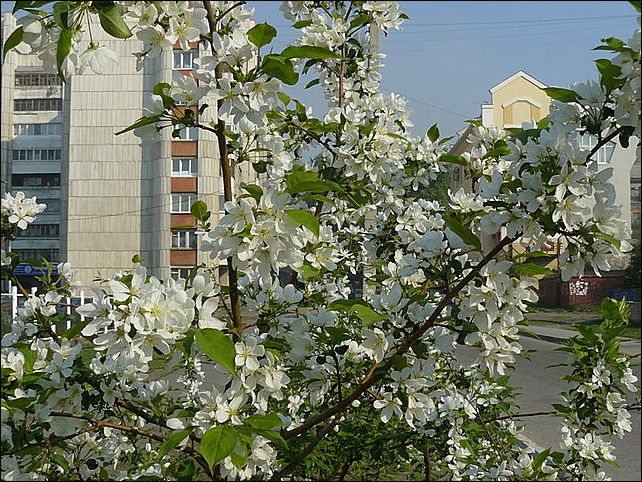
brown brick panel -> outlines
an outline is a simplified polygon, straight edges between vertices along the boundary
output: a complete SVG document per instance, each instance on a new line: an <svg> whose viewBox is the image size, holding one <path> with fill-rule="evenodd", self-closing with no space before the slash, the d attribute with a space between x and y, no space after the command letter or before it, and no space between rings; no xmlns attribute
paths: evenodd
<svg viewBox="0 0 642 482"><path fill-rule="evenodd" d="M193 266L197 264L197 250L170 250L170 265L175 266Z"/></svg>
<svg viewBox="0 0 642 482"><path fill-rule="evenodd" d="M171 214L170 227L179 226L187 226L196 227L196 221L194 217L190 214Z"/></svg>
<svg viewBox="0 0 642 482"><path fill-rule="evenodd" d="M198 42L189 42L188 44L191 50L192 49L197 49L199 44ZM173 49L176 50L182 50L180 43L178 41L174 44Z"/></svg>
<svg viewBox="0 0 642 482"><path fill-rule="evenodd" d="M191 106L181 105L182 106L178 106L174 107L174 110L180 114L181 116L185 114L183 113L188 109L193 111L194 116L198 116L198 106L192 105Z"/></svg>
<svg viewBox="0 0 642 482"><path fill-rule="evenodd" d="M197 186L197 178L193 177L171 177L171 193L192 193L198 191Z"/></svg>
<svg viewBox="0 0 642 482"><path fill-rule="evenodd" d="M196 157L198 149L197 148L197 141L172 141L172 156L177 157Z"/></svg>

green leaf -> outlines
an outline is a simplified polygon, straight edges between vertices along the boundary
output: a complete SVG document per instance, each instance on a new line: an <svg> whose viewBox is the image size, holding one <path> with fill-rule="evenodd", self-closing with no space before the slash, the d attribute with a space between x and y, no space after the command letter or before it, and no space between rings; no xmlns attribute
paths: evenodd
<svg viewBox="0 0 642 482"><path fill-rule="evenodd" d="M279 99L283 102L284 106L288 107L287 106L291 100L291 97L286 94L282 92L278 92L277 95Z"/></svg>
<svg viewBox="0 0 642 482"><path fill-rule="evenodd" d="M628 3L632 5L637 12L640 13L641 11L641 4L642 2L639 0L629 0Z"/></svg>
<svg viewBox="0 0 642 482"><path fill-rule="evenodd" d="M318 201L329 204L334 205L334 203L331 199L324 195L320 194L312 194L301 197L302 200L306 200L309 199Z"/></svg>
<svg viewBox="0 0 642 482"><path fill-rule="evenodd" d="M355 305L352 310L356 314L358 318L368 326L373 324L386 318L385 316L374 311L371 307L363 305Z"/></svg>
<svg viewBox="0 0 642 482"><path fill-rule="evenodd" d="M320 80L318 78L309 82L304 88L307 89L315 85L319 84Z"/></svg>
<svg viewBox="0 0 642 482"><path fill-rule="evenodd" d="M468 166L468 162L461 156L457 156L448 154L442 154L438 159L439 162L446 162L455 164L467 167Z"/></svg>
<svg viewBox="0 0 642 482"><path fill-rule="evenodd" d="M58 2L53 5L53 16L55 21L57 25L63 29L69 29L68 20L68 13L70 9L70 5L66 2Z"/></svg>
<svg viewBox="0 0 642 482"><path fill-rule="evenodd" d="M292 26L294 28L299 29L303 28L312 24L312 20L310 19L306 20L303 20L295 22Z"/></svg>
<svg viewBox="0 0 642 482"><path fill-rule="evenodd" d="M281 448L287 450L287 443L283 438L278 431L258 428L254 427L240 426L239 431L241 432L258 434L264 437L273 442Z"/></svg>
<svg viewBox="0 0 642 482"><path fill-rule="evenodd" d="M55 453L51 455L51 459L57 463L57 464L63 468L64 472L66 472L69 468L69 463L65 457L61 454L57 453Z"/></svg>
<svg viewBox="0 0 642 482"><path fill-rule="evenodd" d="M596 232L595 236L609 243L613 246L618 250L620 250L621 246L621 241L614 237L610 235L600 232Z"/></svg>
<svg viewBox="0 0 642 482"><path fill-rule="evenodd" d="M264 415L254 414L244 420L245 424L252 427L262 429L270 429L274 427L279 427L284 426L284 424L280 417L275 413L270 413Z"/></svg>
<svg viewBox="0 0 642 482"><path fill-rule="evenodd" d="M474 247L481 252L481 243L478 237L472 233L472 232L468 227L464 225L452 215L444 214L443 217L447 227L449 228L467 244Z"/></svg>
<svg viewBox="0 0 642 482"><path fill-rule="evenodd" d="M559 412L562 413L570 413L571 411L572 410L568 407L564 405L560 404L552 404L553 408Z"/></svg>
<svg viewBox="0 0 642 482"><path fill-rule="evenodd" d="M23 374L30 374L33 370L33 366L38 357L37 352L31 350L28 346L23 345L18 347L19 351L23 354L25 360L23 368Z"/></svg>
<svg viewBox="0 0 642 482"><path fill-rule="evenodd" d="M161 444L158 450L158 459L161 459L182 442L185 438L189 436L193 429L191 426L190 428L180 431L176 431L171 433L167 436L167 440Z"/></svg>
<svg viewBox="0 0 642 482"><path fill-rule="evenodd" d="M344 300L336 300L332 302L328 305L326 309L332 311L351 311L355 306L360 305L367 306L368 304L366 300L360 299L346 299Z"/></svg>
<svg viewBox="0 0 642 482"><path fill-rule="evenodd" d="M272 26L267 23L262 23L256 25L247 32L248 39L255 45L259 48L270 43L277 34L277 30Z"/></svg>
<svg viewBox="0 0 642 482"><path fill-rule="evenodd" d="M498 141L495 146L484 155L482 159L493 157L497 158L503 156L508 155L512 152L505 141Z"/></svg>
<svg viewBox="0 0 642 482"><path fill-rule="evenodd" d="M567 89L556 87L547 87L543 89L547 94L551 98L566 103L571 102L575 102L579 101L581 97L575 91Z"/></svg>
<svg viewBox="0 0 642 482"><path fill-rule="evenodd" d="M123 19L123 16L118 6L112 6L107 8L99 10L98 12L101 25L105 31L113 37L123 39L131 37L132 33Z"/></svg>
<svg viewBox="0 0 642 482"><path fill-rule="evenodd" d="M313 214L308 211L302 210L286 210L285 213L298 224L306 227L307 228L318 237L320 228L318 219Z"/></svg>
<svg viewBox="0 0 642 482"><path fill-rule="evenodd" d="M263 191L261 187L255 184L250 184L242 183L241 182L240 187L245 190L255 199L257 203L259 202L263 194Z"/></svg>
<svg viewBox="0 0 642 482"><path fill-rule="evenodd" d="M190 211L192 215L196 219L200 221L204 222L208 219L205 219L207 215L208 211L207 205L203 200L198 200L191 205Z"/></svg>
<svg viewBox="0 0 642 482"><path fill-rule="evenodd" d="M554 270L532 263L523 263L511 266L511 271L523 275L527 276L542 275L554 274L556 272Z"/></svg>
<svg viewBox="0 0 642 482"><path fill-rule="evenodd" d="M86 320L76 323L69 329L64 332L61 337L69 340L75 338L89 323L92 319L86 319Z"/></svg>
<svg viewBox="0 0 642 482"><path fill-rule="evenodd" d="M355 28L357 28L371 21L372 18L371 15L362 13L356 17L350 22L349 29L351 30Z"/></svg>
<svg viewBox="0 0 642 482"><path fill-rule="evenodd" d="M233 341L221 331L215 329L207 328L196 331L195 337L199 347L210 359L220 364L233 374L235 371L235 364L234 360L236 355L236 351Z"/></svg>
<svg viewBox="0 0 642 482"><path fill-rule="evenodd" d="M300 269L303 275L303 278L307 280L314 278L321 274L322 269L313 267L309 264L306 263L302 265Z"/></svg>
<svg viewBox="0 0 642 482"><path fill-rule="evenodd" d="M337 184L331 181L318 180L318 173L309 171L294 171L286 176L286 192L291 194L305 192L315 192L338 191L344 190Z"/></svg>
<svg viewBox="0 0 642 482"><path fill-rule="evenodd" d="M427 132L428 139L432 142L435 142L439 137L440 133L437 124L433 124L429 129Z"/></svg>
<svg viewBox="0 0 642 482"><path fill-rule="evenodd" d="M230 455L235 448L238 440L238 435L236 431L229 426L218 426L205 432L201 440L199 447L199 451L205 458L211 470L216 463Z"/></svg>
<svg viewBox="0 0 642 482"><path fill-rule="evenodd" d="M625 83L625 79L618 79L622 74L621 68L610 61L606 59L598 59L594 61L601 75L600 80L601 85L605 88L607 92L611 92Z"/></svg>
<svg viewBox="0 0 642 482"><path fill-rule="evenodd" d="M288 59L275 55L267 55L264 59L261 68L262 71L267 75L278 79L289 85L293 85L297 83L299 76L294 70L292 63Z"/></svg>
<svg viewBox="0 0 642 482"><path fill-rule="evenodd" d="M620 52L626 50L630 50L628 46L621 40L617 38L613 37L603 38L600 40L606 44L593 48L593 50L604 50Z"/></svg>
<svg viewBox="0 0 642 482"><path fill-rule="evenodd" d="M7 52L21 43L23 39L24 32L23 27L20 27L15 30L10 35L5 42L3 48L3 58L6 57Z"/></svg>
<svg viewBox="0 0 642 482"><path fill-rule="evenodd" d="M542 465L548 456L550 452L550 449L547 449L541 452L534 458L531 466L534 471L540 471Z"/></svg>
<svg viewBox="0 0 642 482"><path fill-rule="evenodd" d="M296 58L321 59L332 58L341 59L342 57L328 49L323 47L311 46L306 45L304 46L292 46L288 47L283 51L281 52L280 56L287 59Z"/></svg>
<svg viewBox="0 0 642 482"><path fill-rule="evenodd" d="M542 251L534 251L530 252L526 251L526 252L520 254L515 257L516 259L523 258L533 258L550 257L550 254L548 254Z"/></svg>
<svg viewBox="0 0 642 482"><path fill-rule="evenodd" d="M620 311L619 304L616 300L609 298L604 298L600 305L600 311L605 320L620 320L621 316Z"/></svg>
<svg viewBox="0 0 642 482"><path fill-rule="evenodd" d="M138 120L133 124L120 131L116 132L116 136L124 133L135 129L141 127L160 121L160 115L151 116L143 117Z"/></svg>
<svg viewBox="0 0 642 482"><path fill-rule="evenodd" d="M385 316L376 312L365 300L359 299L348 299L346 300L337 300L331 303L327 307L327 309L333 311L348 312L353 313L362 321L367 325L371 325L386 318Z"/></svg>
<svg viewBox="0 0 642 482"><path fill-rule="evenodd" d="M63 29L60 34L57 47L57 66L58 74L61 79L65 79L62 67L64 61L67 57L71 49L72 38L73 34L71 30L67 29Z"/></svg>
<svg viewBox="0 0 642 482"><path fill-rule="evenodd" d="M19 0L16 1L13 9L13 13L16 13L18 10L28 8L38 8L52 2L52 0L40 1L27 1Z"/></svg>

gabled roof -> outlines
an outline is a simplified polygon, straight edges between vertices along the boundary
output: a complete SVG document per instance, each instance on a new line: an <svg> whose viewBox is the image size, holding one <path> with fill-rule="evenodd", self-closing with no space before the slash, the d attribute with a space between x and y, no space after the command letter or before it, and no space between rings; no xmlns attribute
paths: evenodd
<svg viewBox="0 0 642 482"><path fill-rule="evenodd" d="M508 78L493 87L488 90L492 94L499 89L510 83L517 78L521 77L535 85L537 87L541 89L549 87L525 72L520 70L520 71L514 74Z"/></svg>

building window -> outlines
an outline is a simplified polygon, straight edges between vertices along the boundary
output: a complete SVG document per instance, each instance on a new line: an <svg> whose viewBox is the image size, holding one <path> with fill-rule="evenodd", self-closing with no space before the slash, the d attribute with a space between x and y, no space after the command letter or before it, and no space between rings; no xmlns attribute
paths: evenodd
<svg viewBox="0 0 642 482"><path fill-rule="evenodd" d="M38 136L59 135L61 131L61 125L58 123L53 123L49 124L14 124L14 136Z"/></svg>
<svg viewBox="0 0 642 482"><path fill-rule="evenodd" d="M171 277L175 280L182 279L187 279L193 267L170 267L170 273Z"/></svg>
<svg viewBox="0 0 642 482"><path fill-rule="evenodd" d="M61 160L61 149L21 149L19 150L13 150L13 160L40 161L44 161Z"/></svg>
<svg viewBox="0 0 642 482"><path fill-rule="evenodd" d="M12 186L17 187L55 187L60 186L60 174L53 174L47 173L45 174L16 174L12 175Z"/></svg>
<svg viewBox="0 0 642 482"><path fill-rule="evenodd" d="M47 205L46 209L43 214L56 214L60 213L60 199L54 199L38 198L38 202Z"/></svg>
<svg viewBox="0 0 642 482"><path fill-rule="evenodd" d="M173 68L179 70L190 70L198 67L194 64L194 60L199 57L198 50L191 50L186 52L184 51L174 51L174 57Z"/></svg>
<svg viewBox="0 0 642 482"><path fill-rule="evenodd" d="M197 201L197 193L181 193L179 194L172 194L172 213L190 213L190 209L192 204Z"/></svg>
<svg viewBox="0 0 642 482"><path fill-rule="evenodd" d="M18 237L27 238L59 238L59 224L30 224L26 230L19 230Z"/></svg>
<svg viewBox="0 0 642 482"><path fill-rule="evenodd" d="M36 259L44 258L50 262L59 262L60 258L59 249L14 249L13 252L19 255L21 260Z"/></svg>
<svg viewBox="0 0 642 482"><path fill-rule="evenodd" d="M14 99L14 111L58 111L62 110L62 98L45 98L43 99Z"/></svg>
<svg viewBox="0 0 642 482"><path fill-rule="evenodd" d="M609 164L615 148L615 142L610 141L602 147L591 157L595 160L597 160L598 164ZM597 136L590 134L584 134L579 137L579 145L580 149L586 152L590 152L597 144Z"/></svg>
<svg viewBox="0 0 642 482"><path fill-rule="evenodd" d="M197 159L193 158L173 158L172 172L172 176L177 177L196 177L198 169L197 168Z"/></svg>
<svg viewBox="0 0 642 482"><path fill-rule="evenodd" d="M194 141L198 140L198 128L194 127L188 127L182 126L182 127L174 131L172 136L173 140L180 141Z"/></svg>
<svg viewBox="0 0 642 482"><path fill-rule="evenodd" d="M174 249L197 249L197 237L194 230L173 230L172 233L172 243L171 247Z"/></svg>
<svg viewBox="0 0 642 482"><path fill-rule="evenodd" d="M50 73L42 73L31 72L27 73L15 73L15 85L20 87L39 86L44 86L61 85L61 79L56 74Z"/></svg>

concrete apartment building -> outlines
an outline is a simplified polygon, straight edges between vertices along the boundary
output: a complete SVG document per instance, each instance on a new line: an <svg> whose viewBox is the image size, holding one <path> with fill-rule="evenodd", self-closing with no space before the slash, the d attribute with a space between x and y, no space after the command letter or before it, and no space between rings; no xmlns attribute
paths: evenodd
<svg viewBox="0 0 642 482"><path fill-rule="evenodd" d="M46 72L38 56L9 51L2 65L2 91L1 137L2 179L9 181L1 190L22 191L47 204L48 208L11 246L11 250L29 258L44 257L52 262L68 261L79 273L81 284L87 286L99 274L105 278L131 266L131 257L141 255L150 273L163 278L185 276L194 265L204 262L212 265L206 253L201 251L190 207L196 200L204 200L212 212L212 223L216 224L223 206L223 191L217 141L213 133L195 129L183 129L180 139L172 138L170 129L163 129L157 137L139 137L131 131L118 136L114 134L144 115L155 84L170 81L176 70L189 74L199 53L198 46L188 52L175 48L138 66L133 53L143 51L143 43L132 38L125 42L108 36L100 27L93 29L94 39L117 53L120 62L102 76L90 72L72 76L63 84L53 72ZM17 26L15 17L6 13L2 19L2 44ZM31 267L22 265L16 272L19 280L28 286L34 282ZM236 171L236 181L257 182L251 168L243 166ZM205 114L211 116L216 103L204 100L210 105ZM227 267L221 266L220 271L223 276Z"/></svg>

